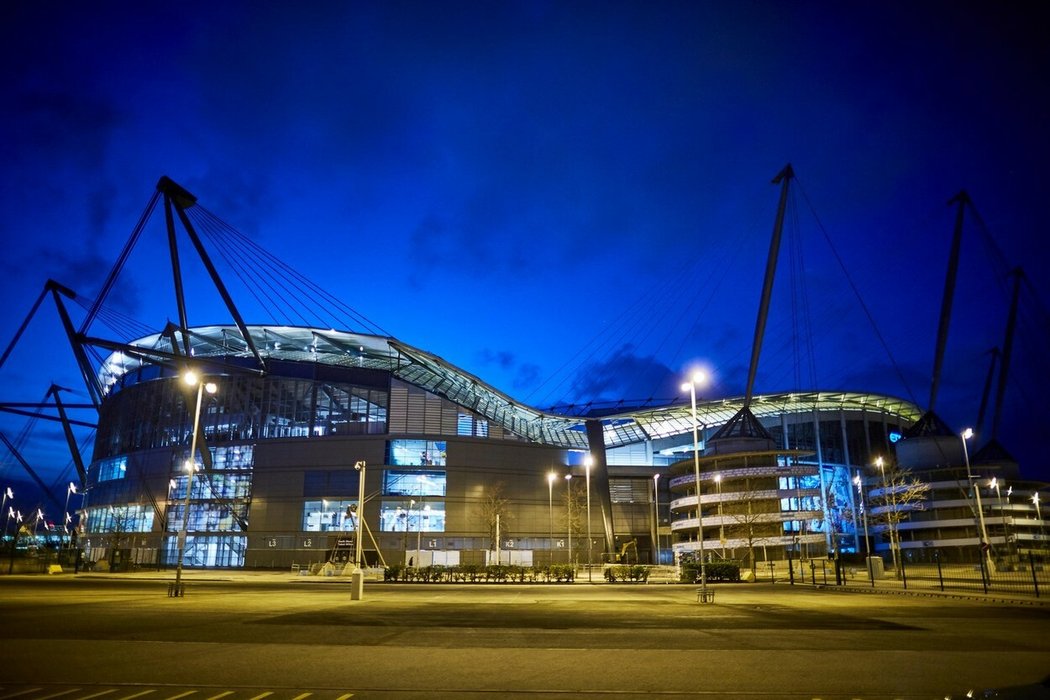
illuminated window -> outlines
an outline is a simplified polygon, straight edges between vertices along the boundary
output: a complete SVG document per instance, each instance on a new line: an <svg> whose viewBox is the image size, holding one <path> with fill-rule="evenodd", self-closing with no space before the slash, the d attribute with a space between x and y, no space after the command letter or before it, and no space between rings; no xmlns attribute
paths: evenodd
<svg viewBox="0 0 1050 700"><path fill-rule="evenodd" d="M408 440L393 440L388 443L388 464L400 466L446 466L446 441Z"/></svg>
<svg viewBox="0 0 1050 700"><path fill-rule="evenodd" d="M352 532L357 530L357 518L356 513L357 499L322 499L304 501L301 525L302 531L309 532Z"/></svg>
<svg viewBox="0 0 1050 700"><path fill-rule="evenodd" d="M151 532L153 527L154 509L138 505L118 507L100 507L88 509L85 530L92 533L133 532Z"/></svg>
<svg viewBox="0 0 1050 700"><path fill-rule="evenodd" d="M446 473L442 471L410 471L388 470L384 474L384 483L383 494L393 496L424 497L432 496L441 497L446 496Z"/></svg>
<svg viewBox="0 0 1050 700"><path fill-rule="evenodd" d="M98 481L100 482L125 478L126 472L127 456L121 456L115 458L103 460L98 463Z"/></svg>
<svg viewBox="0 0 1050 700"><path fill-rule="evenodd" d="M384 532L403 532L407 533L422 532L444 532L446 517L444 501L414 501L410 499L403 500L385 500L381 503L380 520L380 529Z"/></svg>

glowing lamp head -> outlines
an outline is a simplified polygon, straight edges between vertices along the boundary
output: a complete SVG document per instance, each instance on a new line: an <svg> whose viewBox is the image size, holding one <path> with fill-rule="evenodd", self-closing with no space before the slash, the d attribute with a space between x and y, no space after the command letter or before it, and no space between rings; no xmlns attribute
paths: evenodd
<svg viewBox="0 0 1050 700"><path fill-rule="evenodd" d="M964 440L968 440L972 438L973 434L973 430L970 428L966 428L961 435Z"/></svg>
<svg viewBox="0 0 1050 700"><path fill-rule="evenodd" d="M210 394L215 394L217 390L217 385L213 382L209 382L204 385L205 391Z"/></svg>
<svg viewBox="0 0 1050 700"><path fill-rule="evenodd" d="M660 474L654 474L653 478L654 482L658 482L660 477Z"/></svg>
<svg viewBox="0 0 1050 700"><path fill-rule="evenodd" d="M189 386L196 386L199 381L199 377L195 370L188 370L183 373L182 378L185 384Z"/></svg>
<svg viewBox="0 0 1050 700"><path fill-rule="evenodd" d="M554 472L549 472L547 476L547 478L549 485L553 484L556 478L556 476Z"/></svg>

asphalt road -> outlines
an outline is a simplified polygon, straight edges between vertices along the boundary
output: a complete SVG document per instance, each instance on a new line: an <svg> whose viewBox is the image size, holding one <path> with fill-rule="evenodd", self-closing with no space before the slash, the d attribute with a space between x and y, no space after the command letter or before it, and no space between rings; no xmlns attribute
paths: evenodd
<svg viewBox="0 0 1050 700"><path fill-rule="evenodd" d="M179 698L339 700L349 698L597 697L810 698L940 698L969 689L1034 683L1050 674L1050 606L952 598L843 592L765 584L717 585L714 604L698 605L694 585L449 585L367 584L363 601L350 601L348 581L268 574L231 576L192 574L185 598L167 598L167 576L0 577L0 700L109 700Z"/></svg>

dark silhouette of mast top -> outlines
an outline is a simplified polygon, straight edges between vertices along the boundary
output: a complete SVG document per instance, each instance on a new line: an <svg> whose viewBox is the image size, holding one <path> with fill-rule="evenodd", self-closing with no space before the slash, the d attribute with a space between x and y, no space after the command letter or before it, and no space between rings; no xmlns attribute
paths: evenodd
<svg viewBox="0 0 1050 700"><path fill-rule="evenodd" d="M951 317L961 244L961 240L965 207L971 202L968 195L964 189L947 203L951 205L957 203L956 221L950 251L936 344L930 397L927 408L928 412L933 413L935 409Z"/></svg>
<svg viewBox="0 0 1050 700"><path fill-rule="evenodd" d="M754 385L772 292L781 238L790 181L794 176L792 167L789 162L771 182L782 186L769 251L760 305L755 329L744 403L744 408L749 408L753 394Z"/></svg>
<svg viewBox="0 0 1050 700"><path fill-rule="evenodd" d="M754 392L754 385L772 292L787 202L789 184L794 175L792 167L788 163L771 182L781 185L779 201L768 257L762 293L756 325L744 404L739 411L708 440L709 446L705 448L705 453L735 453L743 451L774 449L776 441L749 409Z"/></svg>

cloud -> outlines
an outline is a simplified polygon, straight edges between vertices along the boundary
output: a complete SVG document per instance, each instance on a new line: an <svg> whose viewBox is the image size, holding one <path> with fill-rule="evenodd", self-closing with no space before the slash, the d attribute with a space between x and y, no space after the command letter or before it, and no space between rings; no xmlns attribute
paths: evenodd
<svg viewBox="0 0 1050 700"><path fill-rule="evenodd" d="M581 368L572 384L566 403L627 399L670 399L680 395L680 377L668 367L651 356L645 357L636 355L632 345L628 344L621 347L608 359L589 363Z"/></svg>

